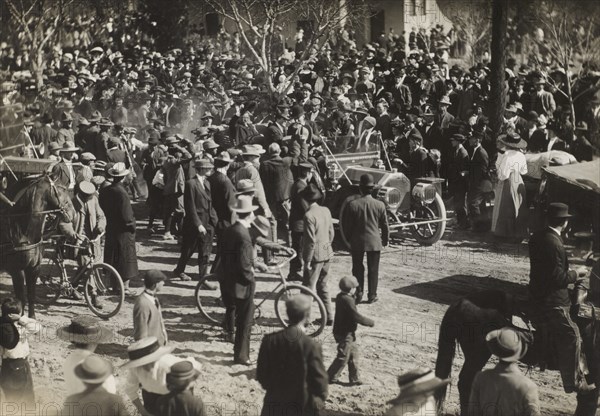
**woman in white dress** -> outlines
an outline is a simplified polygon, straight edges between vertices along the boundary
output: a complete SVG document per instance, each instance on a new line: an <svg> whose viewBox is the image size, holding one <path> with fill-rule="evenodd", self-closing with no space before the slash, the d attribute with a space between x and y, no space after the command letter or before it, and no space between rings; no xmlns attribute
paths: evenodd
<svg viewBox="0 0 600 416"><path fill-rule="evenodd" d="M527 216L528 208L526 204L525 186L522 177L527 171L527 164L523 150L528 144L514 131L509 131L498 138L498 147L500 151L496 163L498 180L495 190L495 200L492 218L492 231L496 237L519 240L527 236Z"/></svg>

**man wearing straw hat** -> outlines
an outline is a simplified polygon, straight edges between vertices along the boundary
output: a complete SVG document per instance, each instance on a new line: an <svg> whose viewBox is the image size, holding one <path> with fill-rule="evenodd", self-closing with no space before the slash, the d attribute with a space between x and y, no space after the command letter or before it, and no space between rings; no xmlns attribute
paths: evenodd
<svg viewBox="0 0 600 416"><path fill-rule="evenodd" d="M67 188L72 194L76 184L76 175L72 163L73 162L75 153L81 150L71 141L66 141L60 149L59 152L61 159L52 169L52 176L58 184Z"/></svg>
<svg viewBox="0 0 600 416"><path fill-rule="evenodd" d="M91 408L95 409L96 414L104 416L125 416L129 414L123 401L120 396L108 392L104 389L103 384L113 373L113 367L111 363L95 355L90 355L74 369L75 374L85 386L85 391L69 396L65 401L62 414L67 414L70 416L83 416L87 415Z"/></svg>
<svg viewBox="0 0 600 416"><path fill-rule="evenodd" d="M434 398L434 393L439 390L446 387L450 383L450 379L443 380L435 376L432 370L428 368L417 368L399 376L397 381L400 389L398 397L388 402L393 406L384 414L387 416L394 416L433 415L438 414L436 404Z"/></svg>
<svg viewBox="0 0 600 416"><path fill-rule="evenodd" d="M481 371L475 376L471 390L469 404L470 415L510 415L531 416L540 415L540 407L537 386L520 371L517 362L526 354L527 350L516 331L507 327L487 333L486 341L489 351L499 359L498 364L492 369Z"/></svg>
<svg viewBox="0 0 600 416"><path fill-rule="evenodd" d="M166 383L166 377L172 365L183 360L171 354L175 347L173 346L160 346L159 342L156 337L150 336L141 339L130 345L127 349L128 361L120 367L123 370L129 370L124 388L125 393L136 407L139 412L143 415L160 415L156 406L157 400L162 396L169 393ZM139 393L140 389L143 402L139 399Z"/></svg>
<svg viewBox="0 0 600 416"><path fill-rule="evenodd" d="M75 372L75 368L87 358L93 354L99 344L107 344L116 340L116 335L110 330L100 325L97 318L91 316L81 315L73 318L70 324L62 327L57 330L57 337L62 340L71 343L73 349L64 362L63 367L63 374L65 381L65 390L70 394L82 393L86 388L82 380L78 378ZM105 390L110 393L116 394L116 382L112 373L102 384Z"/></svg>
<svg viewBox="0 0 600 416"><path fill-rule="evenodd" d="M253 264L254 266L254 249L249 231L254 217L254 212L258 207L252 204L252 198L248 196L241 196L236 201L235 205L230 208L237 216L236 222L224 231L220 247L221 266L219 272L221 279L221 288L223 299L227 306L226 316L226 323L231 321L231 317L235 316L234 363L245 365L252 365L250 358L250 334L254 313L254 302L255 282Z"/></svg>

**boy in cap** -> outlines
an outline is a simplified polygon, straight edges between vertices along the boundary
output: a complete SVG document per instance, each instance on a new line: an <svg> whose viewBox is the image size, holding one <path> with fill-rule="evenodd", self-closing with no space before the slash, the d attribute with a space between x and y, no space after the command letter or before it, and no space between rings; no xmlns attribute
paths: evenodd
<svg viewBox="0 0 600 416"><path fill-rule="evenodd" d="M307 296L301 294L290 297L286 302L286 309L289 323L288 327L275 333L266 335L263 339L259 351L256 374L256 378L266 391L261 415L273 415L287 413L301 415L318 415L324 404L328 393L327 374L323 365L321 346L305 333L302 327L307 319L311 304L311 300Z"/></svg>
<svg viewBox="0 0 600 416"><path fill-rule="evenodd" d="M166 276L163 272L156 270L149 270L144 273L144 290L137 298L134 305L133 314L133 319L134 339L137 340L151 336L156 337L161 346L166 345L168 337L162 316L160 304L157 295L163 287L166 280Z"/></svg>
<svg viewBox="0 0 600 416"><path fill-rule="evenodd" d="M358 324L373 327L375 321L358 313L353 294L355 290L359 285L357 279L352 276L350 277L345 277L340 280L339 285L341 291L336 298L336 309L333 330L334 337L338 345L336 358L330 366L328 370L329 380L329 384L339 383L339 377L345 366L348 365L349 373L349 385L362 385L358 372L358 347L356 343L356 330Z"/></svg>
<svg viewBox="0 0 600 416"><path fill-rule="evenodd" d="M63 365L63 371L65 382L65 390L70 394L77 394L85 391L85 384L79 379L75 373L75 368L87 358L93 354L99 344L111 343L115 338L115 334L110 330L100 325L97 318L90 316L81 315L73 318L70 324L62 327L57 330L57 337L64 341L70 342L73 349L66 359ZM116 381L112 374L101 384L108 393L116 394Z"/></svg>
<svg viewBox="0 0 600 416"><path fill-rule="evenodd" d="M156 406L161 416L178 416L182 415L191 416L204 416L205 414L203 402L200 397L194 396L192 384L199 376L199 370L189 361L181 361L174 364L170 367L170 371L166 376L166 382L169 393L157 399Z"/></svg>
<svg viewBox="0 0 600 416"><path fill-rule="evenodd" d="M469 404L470 415L516 415L531 416L540 415L540 407L537 386L519 370L517 363L526 353L527 349L517 332L508 327L488 332L486 339L487 347L499 360L498 364L492 369L480 371L475 377L472 385Z"/></svg>
<svg viewBox="0 0 600 416"><path fill-rule="evenodd" d="M103 384L113 373L113 367L111 363L95 355L91 355L75 368L75 373L85 386L85 391L69 396L65 401L62 414L67 414L70 416L83 416L89 414L89 409L94 408L97 415L108 416L125 416L130 414L127 411L124 403L120 396L108 392L104 389Z"/></svg>

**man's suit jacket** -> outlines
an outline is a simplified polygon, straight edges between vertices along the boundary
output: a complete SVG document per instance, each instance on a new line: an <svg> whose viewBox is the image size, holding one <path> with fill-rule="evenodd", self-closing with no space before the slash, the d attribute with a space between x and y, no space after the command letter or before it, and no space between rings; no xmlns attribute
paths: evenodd
<svg viewBox="0 0 600 416"><path fill-rule="evenodd" d="M223 231L220 247L221 268L219 271L221 282L221 289L227 294L238 299L247 299L253 296L255 288L255 283L253 266L254 262L254 251L252 241L248 230L241 222L237 222Z"/></svg>
<svg viewBox="0 0 600 416"><path fill-rule="evenodd" d="M511 364L500 362L496 367L477 373L473 382L469 403L471 415L505 415L536 416L540 415L540 407L537 386L520 371L516 364Z"/></svg>
<svg viewBox="0 0 600 416"><path fill-rule="evenodd" d="M489 172L489 158L485 149L480 145L474 152L469 163L469 174L468 178L469 184L469 192L491 192L491 184Z"/></svg>
<svg viewBox="0 0 600 416"><path fill-rule="evenodd" d="M137 298L134 305L133 314L133 327L134 331L133 335L135 340L139 340L146 337L154 336L158 339L159 345L165 345L167 342L167 335L162 316L161 311L152 298L153 297L143 292Z"/></svg>
<svg viewBox="0 0 600 416"><path fill-rule="evenodd" d="M553 95L547 91L543 91L539 96L536 92L533 96L533 106L532 110L537 112L540 115L544 114L551 117L556 109L556 104Z"/></svg>
<svg viewBox="0 0 600 416"><path fill-rule="evenodd" d="M232 213L230 206L234 205L236 200L236 191L234 186L230 179L223 173L216 171L208 177L208 181L210 184L210 189L212 202L218 221L216 228L220 230L223 230L231 225Z"/></svg>
<svg viewBox="0 0 600 416"><path fill-rule="evenodd" d="M388 113L378 117L376 123L375 129L381 133L383 140L390 140L393 136L391 125L391 118Z"/></svg>
<svg viewBox="0 0 600 416"><path fill-rule="evenodd" d="M289 227L292 232L303 232L304 226L304 216L309 207L308 203L301 195L302 191L307 187L307 181L300 179L293 184L290 194L291 204L289 219Z"/></svg>
<svg viewBox="0 0 600 416"><path fill-rule="evenodd" d="M332 242L334 238L334 229L330 209L313 203L305 214L304 219L303 250L303 258L306 264L310 264L311 261L320 262L329 261L333 256Z"/></svg>
<svg viewBox="0 0 600 416"><path fill-rule="evenodd" d="M273 205L279 202L284 201L290 198L290 193L293 182L293 178L291 170L291 158L284 159L279 156L274 156L263 161L260 166L259 171L262 182L264 186L266 199L269 205Z"/></svg>
<svg viewBox="0 0 600 416"><path fill-rule="evenodd" d="M468 171L469 157L467 150L461 146L457 149L453 148L448 161L448 167L447 178L450 192L466 192L467 188L467 182L466 173L463 177L463 173Z"/></svg>
<svg viewBox="0 0 600 416"><path fill-rule="evenodd" d="M274 123L270 123L267 129L266 135L266 137L268 145L269 145L274 142L279 143L277 144L282 144L284 135L284 131L280 128L278 124Z"/></svg>
<svg viewBox="0 0 600 416"><path fill-rule="evenodd" d="M129 169L129 162L126 155L125 151L122 150L117 148L112 148L107 151L107 163L124 163Z"/></svg>
<svg viewBox="0 0 600 416"><path fill-rule="evenodd" d="M52 171L52 175L57 184L61 185L69 189L70 183L70 178L69 167L65 161L61 160L60 162L53 166ZM75 180L76 174L73 166L71 165L72 172L73 176L73 180Z"/></svg>
<svg viewBox="0 0 600 416"><path fill-rule="evenodd" d="M217 225L218 219L217 215L213 207L210 184L208 180L204 180L203 188L198 178L194 177L186 181L184 193L184 207L185 211L184 224L184 232L191 232L198 233L198 228L201 224L208 230L212 229Z"/></svg>
<svg viewBox="0 0 600 416"><path fill-rule="evenodd" d="M119 395L108 393L100 384L96 387L92 387L81 393L73 395L67 397L64 404L64 410L62 414L67 414L70 416L84 416L88 415L91 409L95 409L93 413L104 416L128 416L129 413L123 400Z"/></svg>
<svg viewBox="0 0 600 416"><path fill-rule="evenodd" d="M382 247L382 242L387 245L389 233L387 215L384 202L375 199L370 195L363 195L349 202L346 206L343 215L344 233L353 251L381 251ZM378 230L381 229L381 237Z"/></svg>
<svg viewBox="0 0 600 416"><path fill-rule="evenodd" d="M296 416L307 415L318 415L327 397L328 389L328 376L323 364L321 346L296 326L292 326L272 334L268 334L263 338L260 348L257 363L256 378L266 391L261 416L292 415Z"/></svg>
<svg viewBox="0 0 600 416"><path fill-rule="evenodd" d="M47 124L37 128L33 128L30 135L33 142L36 146L43 144L44 146L44 155L46 158L49 154L48 150L48 146L50 142L55 142L57 139L58 132L49 125Z"/></svg>
<svg viewBox="0 0 600 416"><path fill-rule="evenodd" d="M269 207L265 195L265 191L258 169L250 162L245 161L241 167L235 171L233 175L232 182L236 185L240 180L245 179L249 179L253 182L255 189L255 196L258 202L259 207L265 212Z"/></svg>
<svg viewBox="0 0 600 416"><path fill-rule="evenodd" d="M559 306L570 306L571 303L567 289L568 284L574 282L577 277L577 273L573 271L569 271L569 263L562 239L555 231L548 227L534 233L529 240L530 272L529 292L532 300L541 305L550 307Z"/></svg>

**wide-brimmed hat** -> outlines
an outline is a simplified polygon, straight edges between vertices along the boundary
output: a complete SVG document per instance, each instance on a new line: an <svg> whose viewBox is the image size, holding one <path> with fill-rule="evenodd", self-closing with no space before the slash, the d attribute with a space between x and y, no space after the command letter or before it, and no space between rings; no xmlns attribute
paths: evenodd
<svg viewBox="0 0 600 416"><path fill-rule="evenodd" d="M244 145L242 149L242 155L245 156L254 156L259 157L266 152L263 150L265 149L259 148L255 145Z"/></svg>
<svg viewBox="0 0 600 416"><path fill-rule="evenodd" d="M102 344L109 343L116 339L114 332L107 328L101 326L97 318L87 315L73 317L70 324L62 327L57 330L57 337L62 340L75 343L84 344ZM86 183L92 186L95 193L95 186L91 183L84 180L81 184Z"/></svg>
<svg viewBox="0 0 600 416"><path fill-rule="evenodd" d="M108 169L107 174L113 177L123 177L129 174L129 169L127 169L125 164L121 162L118 162Z"/></svg>
<svg viewBox="0 0 600 416"><path fill-rule="evenodd" d="M113 367L110 362L96 355L90 355L85 360L75 367L74 372L77 377L83 382L87 384L102 384L106 379L112 375L113 371Z"/></svg>
<svg viewBox="0 0 600 416"><path fill-rule="evenodd" d="M236 195L246 195L251 193L255 193L256 189L252 180L248 179L241 179L236 185Z"/></svg>
<svg viewBox="0 0 600 416"><path fill-rule="evenodd" d="M443 96L440 100L438 104L447 105L452 105L452 104L449 97L447 96Z"/></svg>
<svg viewBox="0 0 600 416"><path fill-rule="evenodd" d="M569 214L569 208L567 204L557 202L553 202L548 205L546 212L546 216L549 218L569 218L574 215Z"/></svg>
<svg viewBox="0 0 600 416"><path fill-rule="evenodd" d="M301 197L308 202L313 202L321 200L323 195L319 189L316 185L311 183L301 192Z"/></svg>
<svg viewBox="0 0 600 416"><path fill-rule="evenodd" d="M101 120L97 122L97 125L100 126L110 127L114 126L114 124L110 119L106 118L101 118Z"/></svg>
<svg viewBox="0 0 600 416"><path fill-rule="evenodd" d="M76 152L82 149L78 148L80 147L75 146L74 142L70 141L66 141L60 149L59 151L62 152Z"/></svg>
<svg viewBox="0 0 600 416"><path fill-rule="evenodd" d="M58 108L61 109L65 109L70 110L74 109L74 105L73 104L70 100L66 100L64 101L58 105Z"/></svg>
<svg viewBox="0 0 600 416"><path fill-rule="evenodd" d="M150 336L139 340L127 347L128 361L120 367L123 369L139 367L147 364L155 362L163 356L172 352L176 348L173 346L160 346L156 337Z"/></svg>
<svg viewBox="0 0 600 416"><path fill-rule="evenodd" d="M525 355L526 350L519 336L516 331L509 327L505 327L500 329L489 332L486 336L486 342L489 350L502 361L509 362L516 362Z"/></svg>
<svg viewBox="0 0 600 416"><path fill-rule="evenodd" d="M232 161L231 157L227 151L221 151L214 159L215 163L217 163L221 165L225 165L231 163Z"/></svg>
<svg viewBox="0 0 600 416"><path fill-rule="evenodd" d="M210 139L205 141L204 142L202 145L204 150L207 151L212 149L219 148L219 146L214 140Z"/></svg>
<svg viewBox="0 0 600 416"><path fill-rule="evenodd" d="M254 220L251 225L260 232L261 235L266 238L268 237L270 230L270 223L268 219L266 217L259 215Z"/></svg>
<svg viewBox="0 0 600 416"><path fill-rule="evenodd" d="M79 127L80 126L88 126L92 124L86 119L87 118L82 117L78 120Z"/></svg>
<svg viewBox="0 0 600 416"><path fill-rule="evenodd" d="M207 136L211 134L210 130L206 127L200 127L191 131L193 134L199 138Z"/></svg>
<svg viewBox="0 0 600 416"><path fill-rule="evenodd" d="M517 107L513 104L509 104L505 109L505 112L511 112L516 114L518 111Z"/></svg>
<svg viewBox="0 0 600 416"><path fill-rule="evenodd" d="M443 380L435 376L432 370L428 368L417 368L399 376L397 381L400 388L400 394L394 399L388 402L389 403L395 405L408 402L418 396L430 396L437 390L445 386L450 383L451 379L447 379Z"/></svg>
<svg viewBox="0 0 600 416"><path fill-rule="evenodd" d="M527 142L521 138L519 134L515 131L510 131L505 134L499 136L498 139L501 143L510 148L519 149L523 149L527 147Z"/></svg>
<svg viewBox="0 0 600 416"><path fill-rule="evenodd" d="M372 175L367 173L362 175L361 174L359 181L359 185L360 187L369 188L373 188L375 185L374 179Z"/></svg>
<svg viewBox="0 0 600 416"><path fill-rule="evenodd" d="M230 209L235 212L246 213L254 212L259 207L252 204L252 197L248 196L241 195L236 198L236 205L230 205Z"/></svg>
<svg viewBox="0 0 600 416"><path fill-rule="evenodd" d="M452 140L456 141L460 143L464 143L466 141L466 137L464 135L460 134L453 134L450 138L450 140Z"/></svg>
<svg viewBox="0 0 600 416"><path fill-rule="evenodd" d="M170 136L165 139L165 144L168 146L176 144L182 142L180 141L182 140L175 136Z"/></svg>
<svg viewBox="0 0 600 416"><path fill-rule="evenodd" d="M101 121L102 117L101 113L97 110L93 112L91 116L88 120L91 122L96 122Z"/></svg>
<svg viewBox="0 0 600 416"><path fill-rule="evenodd" d="M194 165L195 169L200 170L209 170L214 168L214 164L208 159L204 158L199 158L201 159L197 159L194 161Z"/></svg>
<svg viewBox="0 0 600 416"><path fill-rule="evenodd" d="M198 378L200 373L189 360L183 360L172 365L169 372L166 376L166 381L167 387L171 390L179 390L184 389L191 383Z"/></svg>

